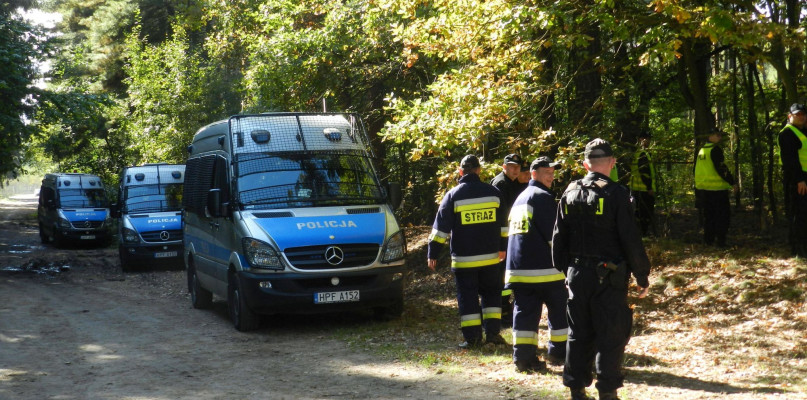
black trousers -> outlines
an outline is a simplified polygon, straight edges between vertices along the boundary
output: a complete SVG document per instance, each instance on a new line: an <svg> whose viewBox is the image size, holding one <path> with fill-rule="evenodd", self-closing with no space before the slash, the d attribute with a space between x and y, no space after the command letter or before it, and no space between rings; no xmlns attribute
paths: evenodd
<svg viewBox="0 0 807 400"><path fill-rule="evenodd" d="M785 188L786 200L785 204L786 210L786 215L789 225L789 231L788 238L792 253L802 257L807 257L807 195L799 195L797 189L797 183L793 182L785 182Z"/></svg>
<svg viewBox="0 0 807 400"><path fill-rule="evenodd" d="M596 388L601 392L615 390L623 386L624 378L622 367L625 348L629 340L632 327L632 311L627 304L627 289L617 289L611 286L607 278L601 283L594 267L582 267L570 266L567 272L567 280L569 288L569 298L567 304L567 317L570 329L563 378L564 385L571 388L587 387L593 382L592 367L594 365L597 376Z"/></svg>
<svg viewBox="0 0 807 400"><path fill-rule="evenodd" d="M482 329L484 322L484 329L488 337L498 335L501 329L501 294L503 282L500 276L499 263L489 266L466 268L459 268L453 269L457 291L458 306L461 319L461 328L464 339L470 343L482 341Z"/></svg>
<svg viewBox="0 0 807 400"><path fill-rule="evenodd" d="M633 194L636 201L636 214L641 230L643 236L647 236L649 229L655 235L657 235L655 224L653 220L655 201L655 196L651 195L645 191L634 191Z"/></svg>
<svg viewBox="0 0 807 400"><path fill-rule="evenodd" d="M703 208L704 226L704 242L708 245L714 244L721 245L725 245L730 221L730 211L729 190L719 190L715 191L707 190L700 190L699 192L701 203Z"/></svg>

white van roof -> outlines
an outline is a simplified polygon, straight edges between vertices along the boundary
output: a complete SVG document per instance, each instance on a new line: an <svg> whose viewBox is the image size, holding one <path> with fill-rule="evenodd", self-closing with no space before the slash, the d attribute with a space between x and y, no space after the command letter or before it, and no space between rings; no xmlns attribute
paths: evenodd
<svg viewBox="0 0 807 400"><path fill-rule="evenodd" d="M43 180L43 184L51 184L56 188L87 189L99 189L104 187L100 177L91 174L75 173L49 173L51 174L46 174Z"/></svg>
<svg viewBox="0 0 807 400"><path fill-rule="evenodd" d="M185 165L177 164L163 164L148 164L140 166L127 167L124 171L121 177L121 185L126 186L145 185L163 183L184 183L184 177Z"/></svg>
<svg viewBox="0 0 807 400"><path fill-rule="evenodd" d="M314 151L330 151L371 152L367 138L358 117L352 114L302 113L268 113L251 115L239 115L208 125L198 131L189 150L192 154L215 149L229 149L232 145L232 153L268 153Z"/></svg>

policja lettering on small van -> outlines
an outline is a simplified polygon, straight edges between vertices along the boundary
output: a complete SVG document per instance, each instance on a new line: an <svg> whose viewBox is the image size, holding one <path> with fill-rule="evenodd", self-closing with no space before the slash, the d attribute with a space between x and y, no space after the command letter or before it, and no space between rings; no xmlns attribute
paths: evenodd
<svg viewBox="0 0 807 400"><path fill-rule="evenodd" d="M357 224L351 220L344 221L346 220L339 221L332 220L328 221L319 221L305 222L297 223L298 230L302 230L304 228L312 229L333 228L348 228L352 227L357 228Z"/></svg>

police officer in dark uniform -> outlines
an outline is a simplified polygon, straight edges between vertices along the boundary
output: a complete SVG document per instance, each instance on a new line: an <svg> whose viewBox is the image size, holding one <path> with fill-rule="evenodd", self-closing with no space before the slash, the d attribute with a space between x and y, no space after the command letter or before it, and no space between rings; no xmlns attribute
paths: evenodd
<svg viewBox="0 0 807 400"><path fill-rule="evenodd" d="M512 153L504 157L502 167L502 171L492 179L490 183L502 193L502 204L504 215L508 217L511 206L518 196L527 186L518 181L521 172L524 167L522 158L517 154ZM512 304L510 300L512 292L509 288L504 287L502 293L502 324L505 326L510 326L512 319ZM506 267L503 261L500 266L502 281L504 282L505 271Z"/></svg>
<svg viewBox="0 0 807 400"><path fill-rule="evenodd" d="M778 138L784 182L786 215L789 225L789 233L788 238L792 254L802 257L807 257L807 137L804 132L807 127L807 106L795 102L790 108L788 116L788 123L780 133Z"/></svg>
<svg viewBox="0 0 807 400"><path fill-rule="evenodd" d="M501 299L502 281L499 270L499 263L506 258L507 230L506 216L503 212L501 194L496 188L480 180L479 175L481 168L478 158L473 155L467 155L461 160L459 184L448 192L441 201L429 239L427 259L429 269L435 270L438 254L443 244L450 240L450 248L452 261L451 268L455 278L462 333L465 340L459 348L474 348L483 344L482 330L483 324L486 336L485 342L497 344L507 344L500 334L501 324Z"/></svg>
<svg viewBox="0 0 807 400"><path fill-rule="evenodd" d="M531 179L529 185L516 199L509 215L509 235L505 284L513 290L514 300L513 335L513 359L518 372L532 372L544 370L547 365L537 357L538 336L537 332L543 305L547 305L550 336L548 344L548 360L565 360L568 326L565 313L567 293L564 283L565 276L554 268L552 262L551 243L557 208L554 194L550 189L558 163L553 162L547 157L539 157L530 165Z"/></svg>
<svg viewBox="0 0 807 400"><path fill-rule="evenodd" d="M718 144L722 137L722 131L714 130L708 138L708 142L699 150L695 164L695 178L696 200L702 209L704 225L704 243L708 245L715 244L723 248L727 245L726 240L730 222L730 210L729 191L734 186L735 182L724 161L725 159L721 148ZM735 185L734 190L738 190Z"/></svg>
<svg viewBox="0 0 807 400"><path fill-rule="evenodd" d="M636 213L641 229L642 235L647 235L650 230L655 236L656 232L655 225L653 221L655 201L656 181L656 170L650 154L647 150L649 146L650 136L646 131L639 135L639 147L635 153L631 165L631 170L629 186L636 201Z"/></svg>
<svg viewBox="0 0 807 400"><path fill-rule="evenodd" d="M634 275L641 290L639 297L645 297L649 289L648 277L650 266L634 216L630 195L627 188L612 181L608 176L615 163L611 146L601 138L587 143L583 165L589 172L584 178L571 183L561 197L553 237L553 265L565 274L569 293L567 316L569 323L569 335L562 383L570 388L572 400L589 400L585 390L593 381L592 363L596 370L599 399L617 400L617 389L623 385L624 376L620 370L632 323L632 311L626 303L630 274Z"/></svg>

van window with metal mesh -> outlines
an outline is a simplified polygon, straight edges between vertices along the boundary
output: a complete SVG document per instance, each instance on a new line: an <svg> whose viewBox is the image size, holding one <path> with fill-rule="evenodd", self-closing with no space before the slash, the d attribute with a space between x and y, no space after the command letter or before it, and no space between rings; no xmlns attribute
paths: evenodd
<svg viewBox="0 0 807 400"><path fill-rule="evenodd" d="M240 195L239 202L244 209L262 209L343 205L376 204L383 200L383 195L375 178L369 158L356 154L316 152L304 153L260 154L240 154L236 163L237 183Z"/></svg>
<svg viewBox="0 0 807 400"><path fill-rule="evenodd" d="M126 186L124 194L126 201L126 211L130 213L147 212L180 211L182 202L183 184L148 184L150 185Z"/></svg>
<svg viewBox="0 0 807 400"><path fill-rule="evenodd" d="M105 208L109 206L107 197L105 191L102 189L59 189L60 204L62 208Z"/></svg>

